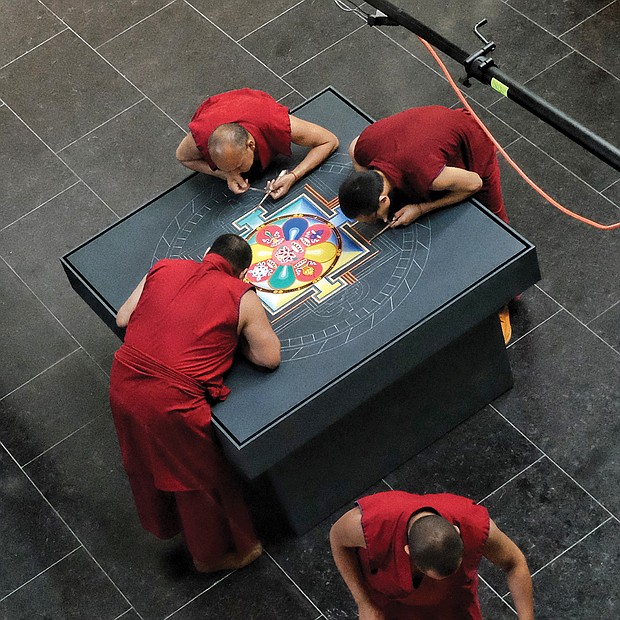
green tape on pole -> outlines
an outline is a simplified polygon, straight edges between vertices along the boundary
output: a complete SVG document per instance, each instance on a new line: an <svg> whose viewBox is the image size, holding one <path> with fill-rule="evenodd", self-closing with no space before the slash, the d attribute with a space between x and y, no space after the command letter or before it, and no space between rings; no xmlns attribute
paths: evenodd
<svg viewBox="0 0 620 620"><path fill-rule="evenodd" d="M508 86L507 86L501 82L494 78L492 78L490 84L492 88L501 94L506 97L508 96Z"/></svg>

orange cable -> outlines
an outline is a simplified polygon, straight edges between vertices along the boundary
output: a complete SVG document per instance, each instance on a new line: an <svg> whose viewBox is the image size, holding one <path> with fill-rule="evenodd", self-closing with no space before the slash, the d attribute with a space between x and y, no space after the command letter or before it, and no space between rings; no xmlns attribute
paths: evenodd
<svg viewBox="0 0 620 620"><path fill-rule="evenodd" d="M620 228L620 222L608 225L604 225L577 214L562 205L550 196L530 179L511 158L493 136L476 114L468 103L458 87L444 64L431 45L426 41L420 37L418 37L438 63L447 79L461 101L477 121L488 137L489 137L506 160L525 181L539 194L552 205L564 213L577 220L601 230L611 230Z"/></svg>

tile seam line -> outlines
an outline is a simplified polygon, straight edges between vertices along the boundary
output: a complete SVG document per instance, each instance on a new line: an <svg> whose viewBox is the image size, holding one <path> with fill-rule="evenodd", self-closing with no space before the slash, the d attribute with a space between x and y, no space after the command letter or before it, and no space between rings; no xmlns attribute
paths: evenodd
<svg viewBox="0 0 620 620"><path fill-rule="evenodd" d="M430 64L405 47L399 42L388 34L379 28L378 32L385 37L411 57L421 64L438 77L443 80L455 97L457 97L457 101L450 106L451 107L458 105L461 103L456 94L452 89L446 77L437 64ZM492 114L494 118L501 122L513 131L520 137L522 137L520 133L498 116L491 111L490 107L503 99L503 97L497 93L498 99L489 104L483 104L471 94L460 87L459 89L462 95L469 100L482 108L487 112ZM454 78L451 72L451 76Z"/></svg>
<svg viewBox="0 0 620 620"><path fill-rule="evenodd" d="M3 257L0 258L22 283L27 289L71 338L78 346L78 349L82 349L85 353L101 371L106 376L109 378L109 373L105 371L97 361L81 344L77 339L58 317L51 310L34 291ZM77 349L76 349L70 353L74 353Z"/></svg>
<svg viewBox="0 0 620 620"><path fill-rule="evenodd" d="M505 5L509 8L516 13L520 15L526 20L550 36L560 42L566 45L567 44L560 40L559 35L557 35L552 32L521 11L508 2L502 0Z"/></svg>
<svg viewBox="0 0 620 620"><path fill-rule="evenodd" d="M110 576L103 568L93 555L83 543L72 528L68 524L62 516L35 483L26 471L19 464L14 458L12 454L7 450L8 455L15 463L26 478L43 499L49 506L53 512L57 517L74 537L92 560L127 603L129 605L134 608L134 610L140 619L144 620L141 614L137 611L128 598ZM6 451L6 448L1 441L0 444Z"/></svg>
<svg viewBox="0 0 620 620"><path fill-rule="evenodd" d="M618 77L614 74L581 51L568 43L560 40L560 42L570 50L566 55L549 65L534 76L527 79L522 83L525 85L535 78L545 73L549 69L553 67L573 54L575 54L585 59L593 65L613 78L618 82ZM497 101L501 101L504 97L503 97Z"/></svg>
<svg viewBox="0 0 620 620"><path fill-rule="evenodd" d="M36 211L64 193L82 182L80 179L78 179L70 185L60 191L32 209L23 214L16 219L12 222L0 229L0 233L8 229L15 224Z"/></svg>
<svg viewBox="0 0 620 620"><path fill-rule="evenodd" d="M174 611L163 618L163 620L167 620L172 617L177 613L207 592L227 579L237 571L235 570L229 572L202 591L197 594Z"/></svg>
<svg viewBox="0 0 620 620"><path fill-rule="evenodd" d="M123 612L119 615L114 618L114 620L119 620L124 616L133 610L135 609L132 606L127 609L127 610Z"/></svg>
<svg viewBox="0 0 620 620"><path fill-rule="evenodd" d="M572 544L554 558L532 573L531 576L533 577L549 566L571 550L590 536L595 532L606 524L610 521L615 520L613 516L609 516L609 517L578 540Z"/></svg>
<svg viewBox="0 0 620 620"><path fill-rule="evenodd" d="M607 342L598 334L587 324L582 321L575 315L558 301L543 289L537 284L535 286L548 297L561 307L565 312L599 340L603 343L617 355L620 355L620 352L615 349L612 345Z"/></svg>
<svg viewBox="0 0 620 620"><path fill-rule="evenodd" d="M139 88L113 64L95 48L91 45L59 16L57 14L44 4L43 0L36 0L41 4L55 16L60 21L64 24L71 33L83 43L108 65L142 96L153 104L156 108L178 127L182 130L185 131L169 114L158 105Z"/></svg>
<svg viewBox="0 0 620 620"><path fill-rule="evenodd" d="M610 189L615 185L619 183L620 183L620 178L619 178L610 183L610 184L601 190L601 194L602 193Z"/></svg>
<svg viewBox="0 0 620 620"><path fill-rule="evenodd" d="M523 81L523 86L534 80L538 77L546 73L546 72L554 67L574 54L577 51L569 46L568 52L530 77ZM491 104L491 106L503 101L507 97L502 97Z"/></svg>
<svg viewBox="0 0 620 620"><path fill-rule="evenodd" d="M613 0L611 2L593 13L592 14L576 24L560 35L559 35L558 39L564 36L580 26L611 6L616 2Z"/></svg>
<svg viewBox="0 0 620 620"><path fill-rule="evenodd" d="M295 94L293 93L297 91L295 91L291 90L291 91L287 93L281 97L277 99L277 102L281 102L284 99L290 95Z"/></svg>
<svg viewBox="0 0 620 620"><path fill-rule="evenodd" d="M620 79L618 76L608 69L599 64L599 63L585 54L585 53L578 49L573 47L568 44L565 44L574 49L576 54L580 56L599 69L613 78L617 83Z"/></svg>
<svg viewBox="0 0 620 620"><path fill-rule="evenodd" d="M13 63L22 58L59 35L69 28L65 25L65 27L58 32L36 45L32 48L21 54L12 60L5 64L0 67L0 71L11 65Z"/></svg>
<svg viewBox="0 0 620 620"><path fill-rule="evenodd" d="M619 303L620 305L620 300L615 302L610 306L606 309L604 310L593 318L588 321L586 325L589 326L589 324L593 322L601 317L611 310L615 308Z"/></svg>
<svg viewBox="0 0 620 620"><path fill-rule="evenodd" d="M446 77L435 62L435 65L427 63L427 62L419 57L410 50L405 47L399 42L388 34L379 28L377 31L383 36L389 40L411 57L420 63L434 74L442 79L450 89L450 92L453 92ZM478 105L482 105L474 98L468 95L468 97L475 101ZM453 94L457 97L456 93ZM460 101L457 99L457 103Z"/></svg>
<svg viewBox="0 0 620 620"><path fill-rule="evenodd" d="M55 152L56 156L57 155L66 149L107 124L108 123L117 118L137 105L142 102L146 100L146 96L141 98L123 110L112 116L108 119L90 130L81 136L70 142Z"/></svg>
<svg viewBox="0 0 620 620"><path fill-rule="evenodd" d="M608 197L603 194L593 186L589 182L582 178L575 172L569 168L564 164L555 158L555 156L544 149L540 146L534 143L531 139L515 130L521 137L521 138L547 157L563 169L573 177L579 181L586 187L598 195L612 206L619 210L620 210L620 206L615 203ZM555 208L543 198L545 205L555 209ZM519 179L522 184L525 184L525 180Z"/></svg>
<svg viewBox="0 0 620 620"><path fill-rule="evenodd" d="M497 408L492 404L488 405L495 410L502 418L520 434L530 443L535 447L556 467L564 474L589 497L611 516L617 519L616 515L604 505L595 497L591 493L563 468L541 448L520 429Z"/></svg>
<svg viewBox="0 0 620 620"><path fill-rule="evenodd" d="M61 444L74 435L93 423L104 415L103 413L96 416L58 441L51 446L47 448L39 454L25 463L24 462L23 467L27 467L38 459L45 454Z"/></svg>
<svg viewBox="0 0 620 620"><path fill-rule="evenodd" d="M59 158L51 147L47 142L42 139L22 118L8 103L4 102L4 104L7 108L19 121L25 127L32 133L39 142L43 145L68 169L72 172L68 166ZM77 179L81 180L79 176L75 175Z"/></svg>
<svg viewBox="0 0 620 620"><path fill-rule="evenodd" d="M54 154L80 181L106 208L119 220L122 218L88 183L66 162L58 155Z"/></svg>
<svg viewBox="0 0 620 620"><path fill-rule="evenodd" d="M93 49L97 50L108 43L132 29L165 9L176 2L178 0L172 0L165 5L128 27L123 30L104 42L99 44L95 47L93 45Z"/></svg>
<svg viewBox="0 0 620 620"><path fill-rule="evenodd" d="M319 617L324 616L323 612L302 589L296 582L282 567L269 552L265 549L265 553L277 567L286 577L297 589L303 596L315 609L319 613Z"/></svg>
<svg viewBox="0 0 620 620"><path fill-rule="evenodd" d="M531 468L546 458L542 453L537 459L528 465L516 474L514 475L486 496L475 503L481 504L503 488L519 477Z"/></svg>
<svg viewBox="0 0 620 620"><path fill-rule="evenodd" d="M563 311L564 309L560 307L551 315L542 321L537 325L525 333L515 340L509 343L509 345L505 348L509 349L510 348L521 340L535 331L547 322L555 317L559 313Z"/></svg>
<svg viewBox="0 0 620 620"><path fill-rule="evenodd" d="M483 582L500 600L503 604L507 606L516 614L516 610L504 599L503 595L500 594L483 576L478 573L479 580Z"/></svg>
<svg viewBox="0 0 620 620"><path fill-rule="evenodd" d="M0 598L0 602L5 600L23 588L36 579L73 554L77 551L82 548L81 544L74 549L68 552L63 556L51 564L46 568L33 576L11 592ZM6 448L3 444L3 446L6 451Z"/></svg>
<svg viewBox="0 0 620 620"><path fill-rule="evenodd" d="M293 68L282 74L282 78L287 76L309 62L310 62L321 55L325 52L332 48L351 36L356 33L365 26L362 24L349 33L342 37L338 40L329 45L316 54L301 63Z"/></svg>
<svg viewBox="0 0 620 620"><path fill-rule="evenodd" d="M503 147L505 150L513 146L520 140L521 140L521 136L519 134L515 139L508 143ZM498 118L494 115L493 113L494 118ZM502 120L500 119L499 119L500 121Z"/></svg>
<svg viewBox="0 0 620 620"><path fill-rule="evenodd" d="M542 566L530 574L532 578L541 572L572 549L589 537L591 535L610 521L616 521L618 520L613 515L609 516L602 522L569 546ZM504 602L504 597L509 596L510 590L502 595L499 595ZM491 586L485 581L490 588Z"/></svg>
<svg viewBox="0 0 620 620"><path fill-rule="evenodd" d="M565 46L574 52L585 58L600 69L613 77L617 80L618 78L612 73L581 52L576 48L560 38L568 33L571 29L561 35L556 35L539 24L510 4L504 2L504 4L539 28ZM598 11L590 17L614 4L615 0ZM527 84L532 77L523 83ZM586 18L586 21L591 18ZM554 62L550 67L554 65Z"/></svg>
<svg viewBox="0 0 620 620"><path fill-rule="evenodd" d="M300 1L288 8L278 15L270 19L266 22L238 39L234 42L239 43L251 35L260 30L277 19L301 5L305 3L305 0L300 0ZM191 4L191 0L187 0L185 1L194 8Z"/></svg>
<svg viewBox="0 0 620 620"><path fill-rule="evenodd" d="M613 345L608 342L600 335L593 330L588 324L584 323L569 311L565 311L577 321L599 340L603 343L615 354L620 357L620 350L616 349Z"/></svg>
<svg viewBox="0 0 620 620"><path fill-rule="evenodd" d="M188 6L204 19L208 22L242 50L261 65L264 67L279 80L295 92L299 93L302 97L305 96L281 76L280 76L261 60L253 54L241 44L237 42L227 33L210 19L187 1L187 0L183 0L183 3Z"/></svg>
<svg viewBox="0 0 620 620"><path fill-rule="evenodd" d="M58 160L61 164L67 168L74 176L80 182L98 198L111 212L116 218L120 219L120 216L108 205L106 201L101 198L84 180L81 176L74 171L72 167L67 164L24 120L6 103L7 107L14 115Z"/></svg>
<svg viewBox="0 0 620 620"><path fill-rule="evenodd" d="M55 362L43 370L31 377L29 379L1 397L0 398L0 402L4 401L3 400L44 374L48 371L64 361L82 348L83 347L79 346L69 353L63 356ZM2 259L6 264L6 259Z"/></svg>

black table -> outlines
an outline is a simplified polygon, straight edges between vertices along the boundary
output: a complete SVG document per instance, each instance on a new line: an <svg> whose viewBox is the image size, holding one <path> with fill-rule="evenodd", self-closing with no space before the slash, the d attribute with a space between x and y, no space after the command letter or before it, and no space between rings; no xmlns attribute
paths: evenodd
<svg viewBox="0 0 620 620"><path fill-rule="evenodd" d="M255 208L261 195L254 191L235 197L220 180L195 174L66 255L61 261L73 287L113 330L116 311L156 260L171 257L199 260L212 241L223 232L235 232L249 239L260 262L250 270L282 345L282 367L270 374L239 360L226 380L233 394L213 408L214 423L226 455L247 478L267 481L294 530L302 533L508 389L513 381L496 311L540 278L535 247L474 200L425 216L407 228L390 230L369 243L378 226L352 224L337 209L337 188L352 168L346 154L349 142L372 120L330 87L295 109L295 115L330 128L341 140L340 150L277 203L268 198L262 209ZM303 150L294 149L293 162L276 162L254 186L261 187L283 167L303 158ZM291 241L277 257L270 244L281 234Z"/></svg>

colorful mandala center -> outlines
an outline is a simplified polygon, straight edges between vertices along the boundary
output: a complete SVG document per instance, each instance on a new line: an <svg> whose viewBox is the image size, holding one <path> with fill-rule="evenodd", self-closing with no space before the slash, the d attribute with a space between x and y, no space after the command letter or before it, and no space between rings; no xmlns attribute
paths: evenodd
<svg viewBox="0 0 620 620"><path fill-rule="evenodd" d="M252 232L248 239L252 249L252 263L245 278L262 291L278 293L295 291L310 285L326 275L335 265L342 250L342 242L339 231L325 219L313 215L299 214L293 216L289 215L272 219Z"/></svg>

